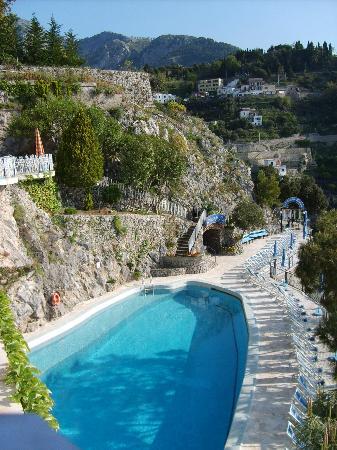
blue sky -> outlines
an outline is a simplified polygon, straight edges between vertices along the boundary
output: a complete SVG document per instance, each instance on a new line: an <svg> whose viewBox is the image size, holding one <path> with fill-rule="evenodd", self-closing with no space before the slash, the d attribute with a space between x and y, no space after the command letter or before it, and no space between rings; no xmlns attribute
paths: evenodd
<svg viewBox="0 0 337 450"><path fill-rule="evenodd" d="M337 48L337 0L16 0L13 7L14 12L24 19L30 19L34 11L42 24L46 26L52 13L65 31L71 28L80 38L93 35L103 31L112 31L131 36L155 37L162 34L185 34L208 37L233 44L243 48L252 48L261 47L267 49L270 45L282 43L293 43L295 40L321 42L325 39Z"/></svg>

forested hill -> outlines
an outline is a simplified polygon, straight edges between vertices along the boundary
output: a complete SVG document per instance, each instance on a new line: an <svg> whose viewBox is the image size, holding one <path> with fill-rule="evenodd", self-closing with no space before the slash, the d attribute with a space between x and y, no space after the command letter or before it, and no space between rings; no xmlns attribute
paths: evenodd
<svg viewBox="0 0 337 450"><path fill-rule="evenodd" d="M153 67L180 65L187 67L196 64L210 63L215 60L225 58L229 55L237 51L238 47L225 43L217 42L212 39L201 37L195 37L183 35L166 35L160 36L154 39L144 38L132 38L110 32L104 32L99 34L79 41L80 54L86 61L89 66L107 69L130 68L130 67L141 68L147 65Z"/></svg>

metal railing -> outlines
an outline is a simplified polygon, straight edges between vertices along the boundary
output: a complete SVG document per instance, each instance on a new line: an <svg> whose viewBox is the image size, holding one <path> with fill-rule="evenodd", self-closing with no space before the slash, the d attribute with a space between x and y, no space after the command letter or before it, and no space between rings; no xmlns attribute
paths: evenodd
<svg viewBox="0 0 337 450"><path fill-rule="evenodd" d="M206 210L203 210L202 214L201 214L195 227L192 233L188 242L188 249L189 253L190 253L195 244L196 241L200 231L203 227L203 225L207 216L207 214Z"/></svg>
<svg viewBox="0 0 337 450"><path fill-rule="evenodd" d="M17 177L21 175L31 175L43 173L53 172L54 170L53 159L51 154L46 154L40 156L32 155L23 157L5 156L0 158L0 179L12 178Z"/></svg>

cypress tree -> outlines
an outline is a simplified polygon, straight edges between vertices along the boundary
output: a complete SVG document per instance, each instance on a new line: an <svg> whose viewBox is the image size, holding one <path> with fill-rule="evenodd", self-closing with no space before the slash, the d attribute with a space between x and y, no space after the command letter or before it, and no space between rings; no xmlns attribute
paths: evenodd
<svg viewBox="0 0 337 450"><path fill-rule="evenodd" d="M47 48L47 63L52 66L58 66L63 65L64 61L64 55L63 38L60 31L61 27L55 20L52 16L49 25L49 29L46 34Z"/></svg>
<svg viewBox="0 0 337 450"><path fill-rule="evenodd" d="M90 188L103 177L103 156L89 116L83 109L80 109L62 135L61 143L57 153L57 175L60 181L67 186Z"/></svg>
<svg viewBox="0 0 337 450"><path fill-rule="evenodd" d="M45 47L46 43L46 35L44 30L35 16L33 16L31 20L25 36L24 43L25 60L28 64L37 65L43 65L46 61L46 51Z"/></svg>
<svg viewBox="0 0 337 450"><path fill-rule="evenodd" d="M76 35L71 31L73 30L70 30L66 33L65 38L65 64L69 66L77 66L82 65L84 61L78 54L78 42L76 38Z"/></svg>

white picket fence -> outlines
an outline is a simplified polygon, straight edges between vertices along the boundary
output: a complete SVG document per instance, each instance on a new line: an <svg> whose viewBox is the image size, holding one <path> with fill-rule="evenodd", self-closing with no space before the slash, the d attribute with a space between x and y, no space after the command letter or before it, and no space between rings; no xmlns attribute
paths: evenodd
<svg viewBox="0 0 337 450"><path fill-rule="evenodd" d="M148 209L157 213L159 212L166 213L186 219L188 214L188 209L176 202L173 202L167 199L161 199L157 196L148 192L133 188L120 183L118 183L108 178L104 178L100 183L99 186L104 188L113 185L119 188L122 195L122 201L135 208L144 209Z"/></svg>

